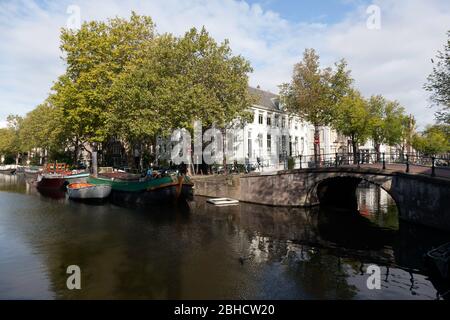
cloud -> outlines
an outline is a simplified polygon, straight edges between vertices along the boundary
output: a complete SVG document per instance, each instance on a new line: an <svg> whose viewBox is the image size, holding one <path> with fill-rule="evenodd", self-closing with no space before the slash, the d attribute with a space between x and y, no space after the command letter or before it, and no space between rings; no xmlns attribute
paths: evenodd
<svg viewBox="0 0 450 320"><path fill-rule="evenodd" d="M244 1L224 0L194 0L178 1L174 0L132 1L106 0L94 1L80 0L75 3L80 7L82 20L103 19L117 15L127 17L133 9L140 14L150 15L156 23L159 32L170 32L180 35L193 26L200 28L204 25L217 40L229 39L234 52L242 55L251 61L255 71L250 78L251 84L276 92L279 84L290 80L293 64L301 59L302 51L308 47L316 48L324 65L330 65L335 61L345 56L358 86L365 95L383 94L390 98L399 100L418 120L421 125L433 121L433 112L428 109L427 94L422 88L427 76L431 71L430 59L444 45L450 14L446 1L402 1L386 0L374 1L381 9L381 30L369 30L366 26L367 6L360 1L354 1L353 10L348 12L345 18L337 23L308 23L288 21L275 11L264 10L264 3L250 5ZM54 80L64 71L59 50L59 29L65 26L69 16L66 11L72 1L59 2L24 0L18 2L8 1L0 2L0 40L3 44L0 49L0 71L2 75L0 82L0 119L5 119L8 113L24 114L45 99Z"/></svg>

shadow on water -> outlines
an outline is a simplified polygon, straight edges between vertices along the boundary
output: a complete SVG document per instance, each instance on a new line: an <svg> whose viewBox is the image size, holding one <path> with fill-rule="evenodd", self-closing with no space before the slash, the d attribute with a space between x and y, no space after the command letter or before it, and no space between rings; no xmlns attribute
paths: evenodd
<svg viewBox="0 0 450 320"><path fill-rule="evenodd" d="M445 292L445 287L424 275L422 260L423 253L447 239L448 235L397 221L395 206L390 199L369 187L358 190L359 212L338 212L328 208L276 208L242 203L237 206L219 208L206 203L206 199L201 197L185 206L119 207L108 202L101 205L88 204L62 199L57 200L40 195L32 186L13 178L0 177L0 221L0 298L117 299L381 299L435 299L437 292ZM69 291L66 287L66 267L72 264L79 265L82 271L82 291ZM366 269L371 263L382 267L382 290L368 290Z"/></svg>

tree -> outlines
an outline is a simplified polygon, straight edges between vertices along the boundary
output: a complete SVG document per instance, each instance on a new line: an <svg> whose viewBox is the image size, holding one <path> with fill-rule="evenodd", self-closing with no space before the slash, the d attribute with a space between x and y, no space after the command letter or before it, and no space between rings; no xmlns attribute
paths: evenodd
<svg viewBox="0 0 450 320"><path fill-rule="evenodd" d="M368 104L367 102L357 90L351 90L348 94L341 99L340 103L336 106L335 118L333 121L333 126L340 132L351 139L354 162L355 164L357 161L357 156L359 145L365 143L371 133L370 122L370 114Z"/></svg>
<svg viewBox="0 0 450 320"><path fill-rule="evenodd" d="M13 149L14 139L15 138L14 133L10 128L0 128L0 155L4 156L6 158L5 159L9 157L13 158L16 154L11 150Z"/></svg>
<svg viewBox="0 0 450 320"><path fill-rule="evenodd" d="M63 116L62 118L61 110L53 106L47 101L38 106L26 115L22 122L19 134L19 140L23 149L27 151L38 148L48 151L50 155L61 153L66 146L75 146L72 140L72 133L67 129Z"/></svg>
<svg viewBox="0 0 450 320"><path fill-rule="evenodd" d="M63 29L61 33L61 46L67 66L65 74L61 76L54 86L53 91L49 101L61 110L65 124L73 134L75 140L81 148L88 142L92 147L96 152L96 145L104 140L113 133L106 131L105 123L109 106L114 103L112 95L111 88L115 80L128 65L134 63L138 60L144 49L155 36L154 25L150 17L138 16L133 11L130 20L118 18L110 19L106 22L95 21L84 23L78 31ZM97 164L93 161L94 171Z"/></svg>
<svg viewBox="0 0 450 320"><path fill-rule="evenodd" d="M437 60L433 67L433 72L428 77L424 88L432 93L431 100L434 105L442 107L440 111L437 112L436 116L439 121L446 124L450 124L450 31L447 32L448 37L446 45L444 47L444 51L438 51Z"/></svg>
<svg viewBox="0 0 450 320"><path fill-rule="evenodd" d="M345 59L335 64L336 70L330 68L320 69L319 57L313 49L306 49L303 55L303 60L294 66L293 78L289 84L283 84L281 87L281 100L287 111L296 115L314 125L315 130L314 137L314 154L316 163L319 163L320 147L320 127L328 125L332 123L335 113L336 107L349 90L352 82Z"/></svg>
<svg viewBox="0 0 450 320"><path fill-rule="evenodd" d="M16 166L19 163L23 149L20 143L19 137L19 133L23 120L23 118L17 115L9 115L7 118L7 127L1 129L0 134L0 154L11 157L11 158L15 159Z"/></svg>
<svg viewBox="0 0 450 320"><path fill-rule="evenodd" d="M157 135L168 135L174 128L184 128L192 130L194 121L201 120L203 125L210 126L214 125L224 130L232 121L240 118L244 121L249 118L248 107L252 104L253 100L248 91L248 73L252 70L248 61L239 56L233 56L227 40L219 45L204 28L199 31L194 28L181 37L174 37L168 34L163 35L154 40L151 46L147 47L143 59L136 64L128 67L118 78L112 88L115 103L111 104L107 121L110 130L114 132L131 146L137 141L151 138Z"/></svg>
<svg viewBox="0 0 450 320"><path fill-rule="evenodd" d="M405 117L404 110L397 101L390 101L379 95L376 96L372 96L368 101L368 106L370 119L369 123L370 131L370 136L373 141L378 160L380 159L380 146L383 144L387 144L391 146L401 144L403 123Z"/></svg>
<svg viewBox="0 0 450 320"><path fill-rule="evenodd" d="M424 155L429 156L435 156L446 153L450 152L450 125L435 125L433 126L428 126L425 131L421 134L414 135L412 142L414 148Z"/></svg>

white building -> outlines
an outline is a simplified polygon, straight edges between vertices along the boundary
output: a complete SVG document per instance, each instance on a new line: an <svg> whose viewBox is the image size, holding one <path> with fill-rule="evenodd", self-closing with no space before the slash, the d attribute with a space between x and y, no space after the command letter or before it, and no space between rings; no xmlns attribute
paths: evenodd
<svg viewBox="0 0 450 320"><path fill-rule="evenodd" d="M240 146L236 152L242 156L248 158L251 163L257 162L258 158L266 166L276 166L280 165L278 159L283 159L283 155L294 157L299 161L301 155L303 159L314 154L314 126L308 123L303 121L296 116L289 115L283 108L279 100L279 96L272 93L255 88L250 87L249 90L251 94L258 97L258 102L250 108L254 115L252 123L247 123L242 130L242 134L237 139L244 142ZM338 138L336 132L327 127L321 128L320 143L322 159L329 158L325 155L330 155L338 152L339 146Z"/></svg>
<svg viewBox="0 0 450 320"><path fill-rule="evenodd" d="M307 165L308 161L312 161L314 153L314 126L301 120L296 116L289 115L281 106L278 95L256 88L249 87L250 93L258 98L257 103L250 107L253 114L253 121L233 131L232 141L227 141L228 147L232 154L232 158L240 163L249 162L253 164L259 162L265 167L276 169L284 167L283 159L287 156L294 157L298 168L301 155L303 165ZM347 152L346 139L344 148L341 137L335 131L328 127L321 128L320 138L321 160L333 159L336 152ZM170 156L171 142L166 139L158 139L157 153L159 153L158 158L168 160Z"/></svg>

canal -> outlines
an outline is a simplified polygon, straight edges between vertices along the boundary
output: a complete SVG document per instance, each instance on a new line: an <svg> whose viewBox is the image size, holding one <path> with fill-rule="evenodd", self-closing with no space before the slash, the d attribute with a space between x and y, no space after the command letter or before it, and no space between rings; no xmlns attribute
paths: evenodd
<svg viewBox="0 0 450 320"><path fill-rule="evenodd" d="M62 195L42 195L21 177L0 175L0 299L435 299L448 290L443 284L428 276L424 270L422 256L427 250L450 240L448 234L398 221L395 203L384 191L364 184L358 190L359 213L339 212L329 208L299 209L275 208L242 203L238 206L217 208L207 204L205 198L197 198L187 206L172 208L123 208L112 204L92 205L70 201ZM68 265L77 265L81 268L82 290L69 291L66 286ZM381 290L369 290L366 283L369 275L365 272L371 264L381 268Z"/></svg>

